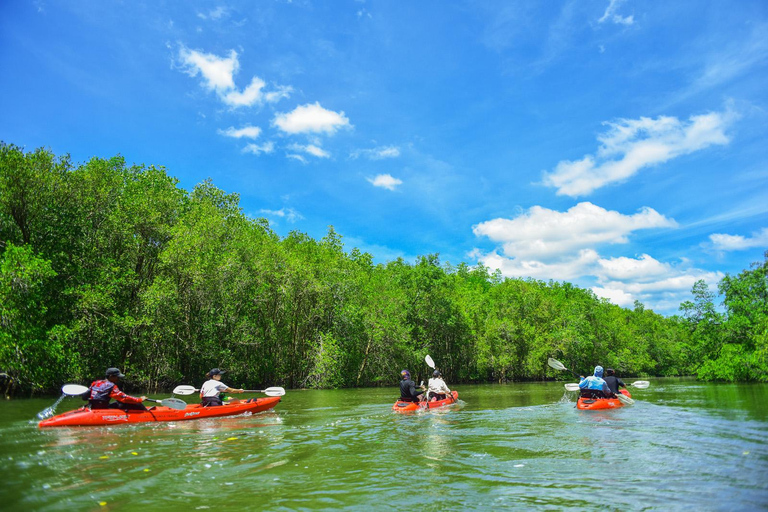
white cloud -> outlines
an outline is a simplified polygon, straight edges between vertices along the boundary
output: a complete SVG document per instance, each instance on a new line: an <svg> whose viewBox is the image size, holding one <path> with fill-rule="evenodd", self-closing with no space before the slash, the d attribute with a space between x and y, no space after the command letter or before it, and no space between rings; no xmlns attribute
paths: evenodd
<svg viewBox="0 0 768 512"><path fill-rule="evenodd" d="M396 158L400 156L400 149L395 146L383 146L370 149L361 149L353 151L350 155L350 158L355 159L362 157L368 158L372 160L379 160L391 158Z"/></svg>
<svg viewBox="0 0 768 512"><path fill-rule="evenodd" d="M389 174L381 174L372 179L367 177L368 181L377 187L385 188L389 190L394 191L397 186L401 185L403 181L399 179L393 177Z"/></svg>
<svg viewBox="0 0 768 512"><path fill-rule="evenodd" d="M488 253L477 249L468 255L493 270L499 269L504 276L545 280L568 281L591 288L594 293L622 306L632 306L637 299L655 309L674 313L681 302L689 298L691 288L698 279L704 279L714 286L723 275L688 267L687 261L677 265L661 262L646 254L635 257L603 257L597 252L600 247L627 243L630 235L637 230L677 227L676 222L647 207L632 215L625 215L615 211L609 211L588 202L578 204L563 213L536 206L510 219L495 219L473 226L475 236L485 236L501 245Z"/></svg>
<svg viewBox="0 0 768 512"><path fill-rule="evenodd" d="M287 158L296 160L302 163L302 164L306 164L308 163L307 159L300 155L296 154L287 154L286 156Z"/></svg>
<svg viewBox="0 0 768 512"><path fill-rule="evenodd" d="M642 229L677 227L676 222L647 207L643 208L633 215L624 215L615 211L609 211L588 202L581 202L563 213L538 206L534 206L524 213L513 219L498 218L475 225L472 230L476 236L485 236L492 240L503 244L503 252L508 257L528 259L552 259L564 254L595 247L602 244L620 244L627 243L627 237L631 232Z"/></svg>
<svg viewBox="0 0 768 512"><path fill-rule="evenodd" d="M279 210L274 210L262 209L258 213L269 218L273 218L275 217L286 220L290 223L294 223L305 218L300 213L292 208L282 208Z"/></svg>
<svg viewBox="0 0 768 512"><path fill-rule="evenodd" d="M504 277L532 278L544 280L550 279L568 281L587 275L599 259L598 253L590 249L584 249L575 254L571 253L559 260L547 262L533 259L511 258L500 254L496 251L486 254L475 250L474 255L480 263L492 270L499 269Z"/></svg>
<svg viewBox="0 0 768 512"><path fill-rule="evenodd" d="M238 129L231 127L225 130L218 130L218 133L225 136L235 138L247 138L254 139L258 138L261 132L261 128L248 125Z"/></svg>
<svg viewBox="0 0 768 512"><path fill-rule="evenodd" d="M624 307L631 306L636 299L645 304L650 304L656 309L676 310L683 301L689 299L692 288L697 281L703 280L713 289L724 276L719 272L713 272L687 267L685 262L675 265L659 261L644 253L639 259L623 257L600 259L594 270L594 276L600 285L592 287L594 293Z"/></svg>
<svg viewBox="0 0 768 512"><path fill-rule="evenodd" d="M201 53L194 50L190 50L182 46L179 53L182 62L185 66L185 72L191 76L194 77L200 74L204 81L204 86L210 90L214 90L218 92L234 89L235 86L233 77L239 68L239 63L237 58L237 54L234 50L230 50L229 57L225 58L221 58L212 54Z"/></svg>
<svg viewBox="0 0 768 512"><path fill-rule="evenodd" d="M241 91L237 89L234 79L240 68L237 51L230 50L228 57L219 57L215 55L188 49L182 45L179 51L179 56L185 72L193 77L200 75L203 80L203 86L209 90L214 91L224 103L234 108L276 102L283 98L288 97L293 90L290 86L276 86L274 91L265 92L266 83L261 78L254 76L248 86Z"/></svg>
<svg viewBox="0 0 768 512"><path fill-rule="evenodd" d="M329 158L331 154L316 145L312 144L302 145L297 144L293 144L288 147L290 150L303 152L319 158Z"/></svg>
<svg viewBox="0 0 768 512"><path fill-rule="evenodd" d="M598 21L598 23L602 23L606 21L611 21L617 24L632 25L634 22L633 15L628 16L624 17L616 13L620 4L624 3L624 0L610 0L605 12L602 17Z"/></svg>
<svg viewBox="0 0 768 512"><path fill-rule="evenodd" d="M274 144L272 141L268 141L261 145L254 144L252 143L247 145L243 148L242 152L247 153L251 153L257 155L264 153L272 153L274 150Z"/></svg>
<svg viewBox="0 0 768 512"><path fill-rule="evenodd" d="M276 115L272 124L284 132L291 134L310 133L325 133L331 135L343 127L352 127L343 112L338 113L330 110L324 109L317 101L316 103L299 106L289 113L280 113Z"/></svg>
<svg viewBox="0 0 768 512"><path fill-rule="evenodd" d="M712 145L724 145L730 142L724 131L735 117L731 111L691 116L688 123L681 122L677 118L664 116L653 119L642 117L636 120L622 119L616 122L608 122L609 130L598 137L601 145L595 155L587 155L580 161L560 161L553 172L544 172L543 181L545 185L557 188L557 194L574 197L586 195L603 186L629 178L645 167L662 163L674 158L706 148Z"/></svg>
<svg viewBox="0 0 768 512"><path fill-rule="evenodd" d="M768 228L763 228L762 230L752 233L752 237L750 238L739 235L733 235L716 233L708 236L714 245L715 249L723 251L735 251L748 249L758 247L763 247L768 249Z"/></svg>
<svg viewBox="0 0 768 512"><path fill-rule="evenodd" d="M200 18L205 20L210 19L218 20L229 14L228 11L224 6L220 6L215 9L208 12L207 14L198 12L197 15Z"/></svg>

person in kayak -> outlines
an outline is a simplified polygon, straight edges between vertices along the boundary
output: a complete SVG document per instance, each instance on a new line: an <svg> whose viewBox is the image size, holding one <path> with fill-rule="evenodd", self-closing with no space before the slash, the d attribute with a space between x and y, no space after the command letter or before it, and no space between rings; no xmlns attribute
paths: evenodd
<svg viewBox="0 0 768 512"><path fill-rule="evenodd" d="M433 377L429 379L427 395L427 400L433 401L445 399L451 391L443 380L439 370L435 370L433 373Z"/></svg>
<svg viewBox="0 0 768 512"><path fill-rule="evenodd" d="M201 402L203 406L220 406L224 404L221 397L221 392L232 393L244 393L243 389L230 388L225 384L221 382L221 375L226 372L218 368L214 368L205 375L209 379L201 387L200 392Z"/></svg>
<svg viewBox="0 0 768 512"><path fill-rule="evenodd" d="M401 396L399 400L409 402L417 402L422 400L425 389L423 385L419 387L421 391L417 391L416 385L411 379L410 373L407 369L401 370L401 379L400 386Z"/></svg>
<svg viewBox="0 0 768 512"><path fill-rule="evenodd" d="M142 402L147 398L146 396L136 397L131 396L121 391L117 385L120 379L126 377L116 368L108 368L105 373L105 379L94 381L86 394L90 409L98 409L117 408L125 410L147 410ZM117 402L109 403L113 397Z"/></svg>
<svg viewBox="0 0 768 512"><path fill-rule="evenodd" d="M622 387L626 388L625 384L622 380L615 376L615 370L609 367L606 371L606 375L604 379L609 388L611 392L615 395L619 393L619 388Z"/></svg>
<svg viewBox="0 0 768 512"><path fill-rule="evenodd" d="M603 377L603 367L599 365L595 367L593 376L586 377L580 376L581 380L579 384L580 392L580 397L593 398L609 398L614 396Z"/></svg>

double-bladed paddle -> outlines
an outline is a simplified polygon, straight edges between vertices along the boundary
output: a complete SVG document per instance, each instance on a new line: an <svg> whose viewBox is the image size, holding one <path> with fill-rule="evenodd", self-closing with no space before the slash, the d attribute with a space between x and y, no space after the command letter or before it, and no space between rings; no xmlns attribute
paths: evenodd
<svg viewBox="0 0 768 512"><path fill-rule="evenodd" d="M67 396L80 396L87 392L89 388L85 386L74 384L67 384L62 387L62 396L50 407L38 414L38 419L45 419L52 416L57 405ZM178 410L184 410L187 405L183 400L176 398L170 398L158 400L147 398L147 401L158 403L162 406Z"/></svg>
<svg viewBox="0 0 768 512"><path fill-rule="evenodd" d="M243 393L263 393L269 396L284 396L286 392L283 387L271 387L264 390L244 390ZM172 392L173 394L184 395L191 395L201 390L190 385L178 385Z"/></svg>

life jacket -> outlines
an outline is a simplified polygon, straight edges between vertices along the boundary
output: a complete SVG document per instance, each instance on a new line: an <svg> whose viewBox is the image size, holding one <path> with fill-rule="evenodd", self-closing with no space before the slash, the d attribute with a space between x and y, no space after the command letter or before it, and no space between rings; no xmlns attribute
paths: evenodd
<svg viewBox="0 0 768 512"><path fill-rule="evenodd" d="M108 404L111 398L111 393L116 384L106 379L93 382L90 387L90 393L89 402L94 403L94 402L99 403Z"/></svg>

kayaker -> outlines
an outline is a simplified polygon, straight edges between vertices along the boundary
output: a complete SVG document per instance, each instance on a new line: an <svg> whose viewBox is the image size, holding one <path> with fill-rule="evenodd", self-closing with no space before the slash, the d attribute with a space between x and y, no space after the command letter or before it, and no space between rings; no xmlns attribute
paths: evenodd
<svg viewBox="0 0 768 512"><path fill-rule="evenodd" d="M622 387L626 388L627 387L622 380L615 376L615 370L609 367L606 371L606 375L604 379L608 386L610 390L613 394L619 394L619 388Z"/></svg>
<svg viewBox="0 0 768 512"><path fill-rule="evenodd" d="M244 393L243 389L230 388L225 384L221 382L221 375L226 372L218 368L214 368L207 373L208 380L201 386L200 392L201 402L203 406L220 406L224 404L220 395L222 392L231 393Z"/></svg>
<svg viewBox="0 0 768 512"><path fill-rule="evenodd" d="M580 396L591 398L609 398L614 396L603 377L603 367L599 365L595 367L593 376L586 377L580 376L581 380L579 384L580 392Z"/></svg>
<svg viewBox="0 0 768 512"><path fill-rule="evenodd" d="M135 397L128 395L120 390L117 384L121 378L126 376L116 368L108 368L105 373L105 379L94 381L89 388L87 398L91 409L119 408L125 410L147 410L143 403L147 396ZM109 403L113 397L117 401Z"/></svg>
<svg viewBox="0 0 768 512"><path fill-rule="evenodd" d="M438 369L433 372L433 377L429 379L427 395L427 400L435 401L445 399L447 395L451 393L451 391L442 378L441 373Z"/></svg>
<svg viewBox="0 0 768 512"><path fill-rule="evenodd" d="M421 391L417 391L417 388L415 384L411 379L410 373L407 369L401 370L401 379L400 386L401 396L399 400L409 402L417 402L422 400L422 396L425 391L425 389L423 385L419 387Z"/></svg>

